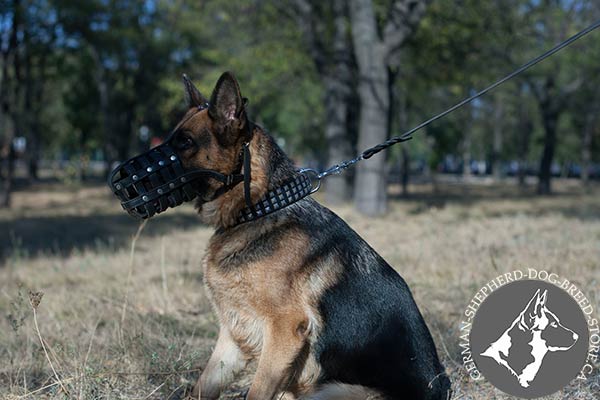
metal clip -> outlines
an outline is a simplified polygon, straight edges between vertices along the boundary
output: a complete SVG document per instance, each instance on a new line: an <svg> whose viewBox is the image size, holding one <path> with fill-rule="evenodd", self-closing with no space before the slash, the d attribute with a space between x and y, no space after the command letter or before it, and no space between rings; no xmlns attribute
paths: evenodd
<svg viewBox="0 0 600 400"><path fill-rule="evenodd" d="M299 171L300 173L308 175L310 180L311 180L312 188L310 192L310 194L312 194L316 192L320 189L321 185L321 178L322 178L317 170L310 168L301 168Z"/></svg>

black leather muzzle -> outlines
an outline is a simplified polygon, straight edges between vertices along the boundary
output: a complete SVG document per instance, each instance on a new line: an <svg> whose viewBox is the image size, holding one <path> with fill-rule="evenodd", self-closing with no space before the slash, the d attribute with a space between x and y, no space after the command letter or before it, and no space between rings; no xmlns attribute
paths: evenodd
<svg viewBox="0 0 600 400"><path fill-rule="evenodd" d="M243 180L243 175L239 174L226 175L213 170L201 169L185 170L178 156L168 141L148 151L126 161L113 170L109 176L109 186L121 201L122 207L131 215L143 219L149 218L154 215L193 199L198 196L198 188L210 178L220 181L224 186L217 192L222 192Z"/></svg>

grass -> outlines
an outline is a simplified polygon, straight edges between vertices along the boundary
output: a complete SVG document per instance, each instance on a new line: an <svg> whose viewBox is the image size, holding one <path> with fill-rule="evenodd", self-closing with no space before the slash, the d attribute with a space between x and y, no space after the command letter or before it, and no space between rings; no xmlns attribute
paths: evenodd
<svg viewBox="0 0 600 400"><path fill-rule="evenodd" d="M0 398L159 399L181 399L187 394L209 356L219 331L203 287L200 261L212 230L199 224L190 205L181 207L151 220L139 235L134 254L129 246L139 226L123 212L115 199L100 185L73 189L44 184L15 193L13 209L0 211ZM523 266L551 270L569 278L586 292L597 312L600 301L600 216L599 189L585 193L572 184L563 182L554 196L540 198L510 185L456 184L448 181L438 188L443 195L433 195L426 186L411 187L412 195L406 200L393 199L388 216L372 219L356 215L348 205L334 209L406 278L426 319L453 381L456 399L510 399L489 384L471 382L460 367L458 327L464 307L478 288L498 274ZM600 388L598 367L585 383L575 383L547 399L596 399ZM245 374L224 398L235 398L251 378Z"/></svg>

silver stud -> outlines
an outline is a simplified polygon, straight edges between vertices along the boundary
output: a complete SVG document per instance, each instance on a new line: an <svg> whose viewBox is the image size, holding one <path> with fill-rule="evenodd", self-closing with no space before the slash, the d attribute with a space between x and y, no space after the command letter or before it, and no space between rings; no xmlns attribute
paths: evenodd
<svg viewBox="0 0 600 400"><path fill-rule="evenodd" d="M159 166L164 166L165 164L166 163L162 160L158 162Z"/></svg>
<svg viewBox="0 0 600 400"><path fill-rule="evenodd" d="M177 160L176 159L176 157L177 156L174 155L170 156L170 160L173 161Z"/></svg>
<svg viewBox="0 0 600 400"><path fill-rule="evenodd" d="M122 186L119 184L118 184L114 187L118 190L121 190Z"/></svg>
<svg viewBox="0 0 600 400"><path fill-rule="evenodd" d="M186 178L185 177L181 177L180 181L181 179L181 182L186 182Z"/></svg>
<svg viewBox="0 0 600 400"><path fill-rule="evenodd" d="M175 188L175 184L174 183L170 183L169 186L169 188L174 189Z"/></svg>
<svg viewBox="0 0 600 400"><path fill-rule="evenodd" d="M158 188L157 193L162 195L163 194L163 190L161 189L159 189Z"/></svg>
<svg viewBox="0 0 600 400"><path fill-rule="evenodd" d="M134 181L137 180L138 180L138 176L137 175L133 175L132 178Z"/></svg>
<svg viewBox="0 0 600 400"><path fill-rule="evenodd" d="M147 167L146 171L147 169L147 172L152 172L153 168L152 170L152 167Z"/></svg>
<svg viewBox="0 0 600 400"><path fill-rule="evenodd" d="M142 197L143 201L147 202L149 200L148 196L143 195L145 196Z"/></svg>

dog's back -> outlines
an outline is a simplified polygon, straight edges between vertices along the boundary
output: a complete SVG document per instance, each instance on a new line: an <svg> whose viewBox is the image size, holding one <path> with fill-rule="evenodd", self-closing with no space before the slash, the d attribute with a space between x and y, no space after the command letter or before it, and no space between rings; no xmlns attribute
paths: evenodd
<svg viewBox="0 0 600 400"><path fill-rule="evenodd" d="M432 338L405 282L372 248L337 215L312 200L305 200L289 211L313 239L307 258L324 259L333 256L342 263L343 273L338 281L323 294L319 307L324 324L316 345L316 356L321 365L322 371L321 381L335 381L353 384L359 384L378 389L392 398L421 399L445 399L449 397L450 383L438 358Z"/></svg>

